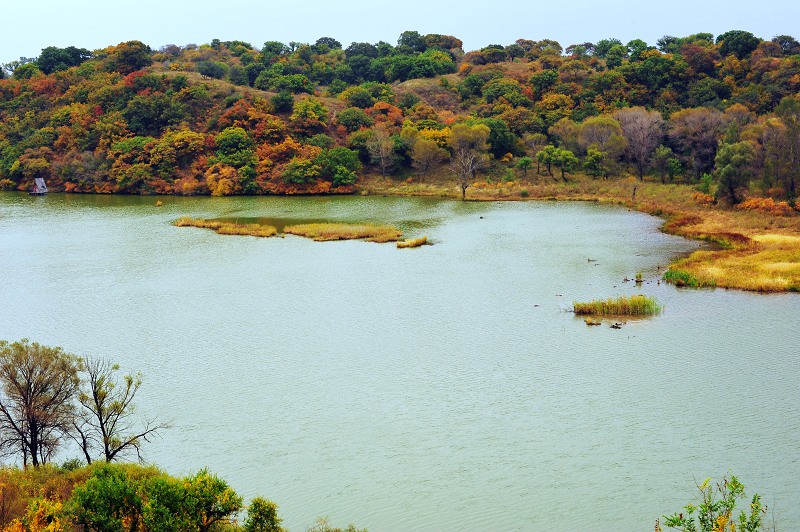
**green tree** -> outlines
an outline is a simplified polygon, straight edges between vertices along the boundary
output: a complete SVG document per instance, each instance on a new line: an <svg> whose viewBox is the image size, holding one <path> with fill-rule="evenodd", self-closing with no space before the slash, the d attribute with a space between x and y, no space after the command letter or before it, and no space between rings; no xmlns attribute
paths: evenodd
<svg viewBox="0 0 800 532"><path fill-rule="evenodd" d="M107 464L94 466L89 477L82 485L76 486L67 505L77 524L93 532L133 532L138 531L142 516L142 502L140 486L141 479L137 481L128 477L128 468ZM148 476L158 474L157 470L148 470Z"/></svg>
<svg viewBox="0 0 800 532"><path fill-rule="evenodd" d="M313 161L299 157L295 157L286 165L281 176L284 182L294 184L303 185L311 183L319 177L322 170L320 166Z"/></svg>
<svg viewBox="0 0 800 532"><path fill-rule="evenodd" d="M36 62L43 73L48 74L58 71L63 71L73 66L77 66L91 58L93 54L88 50L83 48L79 49L73 46L62 48L52 46L42 49L40 56Z"/></svg>
<svg viewBox="0 0 800 532"><path fill-rule="evenodd" d="M739 59L743 59L756 49L761 40L749 32L741 30L731 30L716 37L716 42L720 47L720 54L724 56L732 54L736 55Z"/></svg>
<svg viewBox="0 0 800 532"><path fill-rule="evenodd" d="M253 149L254 147L254 142L243 128L239 127L228 127L215 136L215 141L217 149L216 154L217 161L237 168L241 168L254 160L255 156Z"/></svg>
<svg viewBox="0 0 800 532"><path fill-rule="evenodd" d="M282 532L283 530L280 524L282 520L277 513L277 505L273 502L262 497L256 497L251 500L247 510L247 515L243 524L245 532Z"/></svg>
<svg viewBox="0 0 800 532"><path fill-rule="evenodd" d="M565 173L573 172L579 165L579 160L571 151L559 148L556 149L553 155L552 164L561 170L561 178L566 181Z"/></svg>
<svg viewBox="0 0 800 532"><path fill-rule="evenodd" d="M291 113L294 105L294 98L291 92L286 89L271 97L270 102L271 102L275 113Z"/></svg>
<svg viewBox="0 0 800 532"><path fill-rule="evenodd" d="M531 157L525 156L517 160L515 167L523 172L523 176L527 178L527 172L531 167L533 163L533 159Z"/></svg>
<svg viewBox="0 0 800 532"><path fill-rule="evenodd" d="M356 107L349 107L339 112L336 116L336 120L349 131L352 132L364 127L369 127L373 125L374 121L368 114L361 109Z"/></svg>
<svg viewBox="0 0 800 532"><path fill-rule="evenodd" d="M152 63L152 51L150 47L139 41L134 40L121 43L114 47L109 48L109 54L107 60L107 69L111 71L116 71L124 74L128 74L146 67Z"/></svg>
<svg viewBox="0 0 800 532"><path fill-rule="evenodd" d="M595 56L602 58L605 58L608 53L613 47L618 45L622 45L621 39L613 38L608 38L606 39L602 39L595 44L594 51Z"/></svg>
<svg viewBox="0 0 800 532"><path fill-rule="evenodd" d="M186 494L185 505L189 514L194 517L197 528L200 532L208 532L217 523L231 520L241 510L243 500L224 480L204 469L193 476L185 478L183 484Z"/></svg>
<svg viewBox="0 0 800 532"><path fill-rule="evenodd" d="M677 174L681 172L681 165L671 148L660 144L654 151L651 160L651 164L657 173L663 183L667 183L667 176L671 182Z"/></svg>
<svg viewBox="0 0 800 532"><path fill-rule="evenodd" d="M608 171L604 164L606 154L591 146L587 151L587 154L584 160L583 166L587 174L596 177L607 176Z"/></svg>
<svg viewBox="0 0 800 532"><path fill-rule="evenodd" d="M48 462L64 437L70 430L74 414L73 402L79 383L77 372L79 359L58 347L48 347L23 339L15 342L0 341L0 449L10 454L20 454L24 465L30 463L35 467Z"/></svg>
<svg viewBox="0 0 800 532"><path fill-rule="evenodd" d="M228 69L227 65L225 63L212 61L202 61L197 64L197 72L201 74L204 78L222 79L225 75Z"/></svg>
<svg viewBox="0 0 800 532"><path fill-rule="evenodd" d="M325 149L315 158L314 163L320 167L320 176L324 179L331 181L334 187L350 185L354 184L356 179L356 172L361 171L361 163L356 152L344 147L333 147L335 148Z"/></svg>
<svg viewBox="0 0 800 532"><path fill-rule="evenodd" d="M752 145L747 141L730 144L721 143L715 159L715 176L718 182L717 197L727 201L731 204L739 203L742 199L741 190L746 189L753 174L752 165L754 154Z"/></svg>

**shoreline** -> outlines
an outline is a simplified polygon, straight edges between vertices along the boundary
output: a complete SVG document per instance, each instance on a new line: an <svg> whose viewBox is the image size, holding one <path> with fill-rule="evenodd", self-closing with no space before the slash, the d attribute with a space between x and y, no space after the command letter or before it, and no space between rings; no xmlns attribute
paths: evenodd
<svg viewBox="0 0 800 532"><path fill-rule="evenodd" d="M478 182L468 186L466 201L586 201L613 204L662 218L661 232L690 239L708 242L713 247L697 250L670 263L664 278L677 286L702 288L713 287L764 293L800 292L800 213L791 213L787 216L754 209L739 209L720 206L710 203L709 196L700 194L691 185L663 183L630 179L597 179L572 174L566 182L539 175L529 179L500 183ZM420 183L410 179L399 182L388 178L372 177L359 184L359 192L363 195L428 196L459 200L460 192L456 183L438 180Z"/></svg>
<svg viewBox="0 0 800 532"><path fill-rule="evenodd" d="M690 184L665 184L648 180L640 181L633 178L597 179L578 174L562 180L532 173L527 179L493 183L489 180L471 183L467 190L466 201L583 201L613 204L662 218L661 232L690 239L704 241L713 244L670 262L664 280L682 287L714 287L764 293L800 292L800 213L776 214L762 210L729 208L712 204L709 196L698 193ZM355 186L354 195L369 195L431 197L461 201L460 189L455 181L440 175L424 181L370 175L363 177Z"/></svg>

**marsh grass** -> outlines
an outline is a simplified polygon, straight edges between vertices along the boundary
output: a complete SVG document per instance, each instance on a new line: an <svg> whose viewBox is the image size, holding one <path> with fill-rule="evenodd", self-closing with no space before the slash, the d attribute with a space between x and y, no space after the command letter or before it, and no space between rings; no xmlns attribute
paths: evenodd
<svg viewBox="0 0 800 532"><path fill-rule="evenodd" d="M422 246L427 244L427 236L423 236L415 239L409 239L402 241L397 241L397 248L413 248Z"/></svg>
<svg viewBox="0 0 800 532"><path fill-rule="evenodd" d="M264 237L270 237L277 234L277 230L274 226L257 224L237 224L215 220L198 219L187 217L182 217L174 222L174 225L181 227L194 227L211 229L219 234L226 235L234 235Z"/></svg>
<svg viewBox="0 0 800 532"><path fill-rule="evenodd" d="M663 280L676 286L681 287L703 288L704 287L715 287L716 283L711 279L699 279L693 274L683 270L669 268L663 275Z"/></svg>
<svg viewBox="0 0 800 532"><path fill-rule="evenodd" d="M604 300L596 300L588 302L573 302L573 310L576 315L611 316L645 316L654 315L660 313L662 308L653 298L642 295L636 295L628 297L611 298Z"/></svg>
<svg viewBox="0 0 800 532"><path fill-rule="evenodd" d="M388 226L365 224L320 223L290 225L284 228L285 233L306 237L318 241L348 240L359 239L380 243L398 241L402 236L402 232L393 226Z"/></svg>

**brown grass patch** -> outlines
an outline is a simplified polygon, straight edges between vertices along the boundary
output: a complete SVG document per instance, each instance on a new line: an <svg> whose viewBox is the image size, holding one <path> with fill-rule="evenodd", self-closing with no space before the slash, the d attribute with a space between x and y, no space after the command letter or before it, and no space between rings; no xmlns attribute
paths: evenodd
<svg viewBox="0 0 800 532"><path fill-rule="evenodd" d="M427 236L423 236L415 239L409 239L402 241L397 241L397 248L413 248L422 246L428 244Z"/></svg>
<svg viewBox="0 0 800 532"><path fill-rule="evenodd" d="M362 239L373 242L393 242L399 240L403 233L393 226L386 226L366 224L320 223L311 224L302 224L285 227L284 232L313 239L319 241L347 240Z"/></svg>
<svg viewBox="0 0 800 532"><path fill-rule="evenodd" d="M277 234L277 229L273 226L257 224L237 224L215 220L198 219L187 217L182 217L174 222L174 225L181 227L194 227L211 229L219 234L226 235L233 235L263 237L270 237Z"/></svg>

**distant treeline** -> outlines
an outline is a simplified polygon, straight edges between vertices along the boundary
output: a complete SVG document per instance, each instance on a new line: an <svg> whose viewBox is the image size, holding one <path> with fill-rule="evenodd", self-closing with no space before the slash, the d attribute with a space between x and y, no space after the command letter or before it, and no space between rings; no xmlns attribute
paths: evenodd
<svg viewBox="0 0 800 532"><path fill-rule="evenodd" d="M453 36L403 31L395 45L385 42L343 44L327 36L312 44L267 42L259 49L246 42L213 40L209 45L164 46L156 51L135 40L100 50L48 47L38 57L5 64L0 89L0 189L29 189L35 177L44 177L52 189L73 192L191 194L261 194L351 192L362 174L416 176L455 174L464 186L481 172L497 173L516 168L525 174L534 160L551 174L553 165L564 175L578 170L602 179L630 172L667 181L698 182L722 199L736 203L751 194L793 201L797 194L796 171L800 163L800 43L789 35L766 40L736 29L715 37L707 32L683 37L665 36L652 45L637 39L625 44L614 38L564 47L554 40L520 40L464 53L461 40ZM474 159L466 168L459 159L464 153Z"/></svg>

